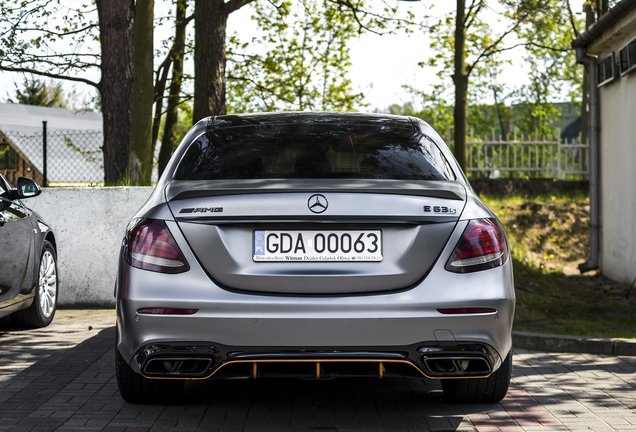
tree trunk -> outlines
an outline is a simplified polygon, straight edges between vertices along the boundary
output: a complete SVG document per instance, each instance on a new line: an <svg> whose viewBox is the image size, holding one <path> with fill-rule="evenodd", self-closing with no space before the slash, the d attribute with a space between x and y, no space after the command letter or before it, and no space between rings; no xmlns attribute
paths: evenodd
<svg viewBox="0 0 636 432"><path fill-rule="evenodd" d="M132 104L130 144L127 175L132 185L150 185L152 168L151 138L152 134L152 110L154 99L153 31L154 9L154 0L137 0L135 7L134 52L134 67L133 100Z"/></svg>
<svg viewBox="0 0 636 432"><path fill-rule="evenodd" d="M194 64L195 77L194 92L193 123L208 116L222 115L226 114L225 71L226 64L225 47L227 15L224 0L195 0L195 41Z"/></svg>
<svg viewBox="0 0 636 432"><path fill-rule="evenodd" d="M185 25L175 35L175 56L172 65L171 79L167 110L164 128L163 140L160 151L158 165L159 176L161 176L176 146L176 128L178 120L178 110L183 74L183 60L185 48ZM178 0L177 4L176 21L178 23L184 21L188 0Z"/></svg>
<svg viewBox="0 0 636 432"><path fill-rule="evenodd" d="M130 0L110 0L104 1L98 0L97 4L100 24L101 60L101 67L102 77L99 88L103 115L103 128L104 142L103 146L105 181L106 185L119 185L125 177L130 139L133 77L133 27L132 4Z"/></svg>
<svg viewBox="0 0 636 432"><path fill-rule="evenodd" d="M467 115L468 105L467 101L468 83L468 75L465 63L465 0L457 0L456 22L454 48L454 72L453 79L455 87L454 124L454 154L462 170L466 173L467 161L466 153L467 143Z"/></svg>
<svg viewBox="0 0 636 432"><path fill-rule="evenodd" d="M158 137L163 107L163 97L165 90L169 68L172 60L161 70L161 74L155 82L154 92L155 96L154 100L155 110L152 123L151 146L151 153L154 158L155 151L155 147Z"/></svg>

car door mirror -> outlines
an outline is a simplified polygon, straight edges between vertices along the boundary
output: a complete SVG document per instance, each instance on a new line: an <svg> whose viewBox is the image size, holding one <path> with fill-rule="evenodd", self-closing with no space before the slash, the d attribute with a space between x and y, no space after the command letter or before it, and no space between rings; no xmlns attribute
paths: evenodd
<svg viewBox="0 0 636 432"><path fill-rule="evenodd" d="M33 180L29 178L23 177L19 177L17 180L17 198L21 199L30 198L40 195L42 191L41 187Z"/></svg>

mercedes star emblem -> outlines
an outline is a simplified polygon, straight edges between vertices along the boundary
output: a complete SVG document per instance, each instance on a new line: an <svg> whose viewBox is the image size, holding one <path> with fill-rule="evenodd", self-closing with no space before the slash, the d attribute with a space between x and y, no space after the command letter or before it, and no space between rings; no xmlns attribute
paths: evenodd
<svg viewBox="0 0 636 432"><path fill-rule="evenodd" d="M317 213L321 213L326 210L328 206L328 202L324 195L318 194L314 194L309 198L308 203L308 207L312 212Z"/></svg>

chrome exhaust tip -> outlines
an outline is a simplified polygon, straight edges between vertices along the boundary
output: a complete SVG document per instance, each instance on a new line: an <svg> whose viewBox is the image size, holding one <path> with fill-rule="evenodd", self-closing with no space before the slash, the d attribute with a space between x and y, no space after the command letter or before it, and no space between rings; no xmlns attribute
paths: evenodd
<svg viewBox="0 0 636 432"><path fill-rule="evenodd" d="M488 376L492 371L490 365L484 358L471 356L472 357L462 356L432 356L423 358L423 362L427 370L431 375L439 377L462 376L462 377L477 376Z"/></svg>
<svg viewBox="0 0 636 432"><path fill-rule="evenodd" d="M419 362L427 375L436 378L477 378L489 376L492 372L498 368L501 363L500 357L493 348L484 344L466 344L468 345L446 346L423 346L417 349L420 354Z"/></svg>
<svg viewBox="0 0 636 432"><path fill-rule="evenodd" d="M209 370L213 362L211 358L185 357L157 357L148 359L142 371L145 376L152 377L162 377L189 378L202 377L209 373Z"/></svg>

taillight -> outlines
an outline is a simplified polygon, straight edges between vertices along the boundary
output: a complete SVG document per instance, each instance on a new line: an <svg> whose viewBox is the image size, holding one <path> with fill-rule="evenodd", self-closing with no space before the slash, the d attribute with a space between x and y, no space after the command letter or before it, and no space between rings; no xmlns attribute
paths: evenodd
<svg viewBox="0 0 636 432"><path fill-rule="evenodd" d="M447 263L445 269L452 272L463 273L473 272L497 267L503 265L506 261L509 255L509 251L505 235L504 228L498 220L494 218L482 219L471 220L465 230L453 253Z"/></svg>
<svg viewBox="0 0 636 432"><path fill-rule="evenodd" d="M189 270L189 266L169 231L164 221L148 219L144 219L132 227L127 235L127 249L126 260L129 265L135 267L158 272L175 274Z"/></svg>

